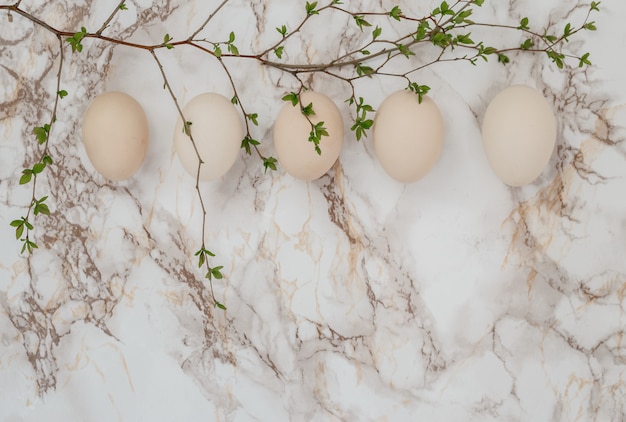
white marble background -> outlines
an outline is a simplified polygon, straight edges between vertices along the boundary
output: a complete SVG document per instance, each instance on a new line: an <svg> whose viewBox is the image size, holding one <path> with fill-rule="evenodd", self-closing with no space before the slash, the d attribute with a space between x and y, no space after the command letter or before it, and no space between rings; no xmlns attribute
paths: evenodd
<svg viewBox="0 0 626 422"><path fill-rule="evenodd" d="M419 72L415 79L432 87L431 93L445 117L446 141L439 163L425 179L407 186L390 180L375 159L371 138L357 143L349 129L353 117L343 101L349 94L346 85L319 75L310 77L311 87L328 95L340 106L346 125L346 141L339 161L327 175L310 184L294 180L282 170L265 175L260 160L242 155L223 179L201 185L209 204L208 245L224 268L225 280L216 282L216 296L229 307L225 313L211 308L203 280L190 258L199 245L200 212L193 185L172 151L172 134L177 114L150 54L89 39L81 55L68 55L61 79L68 98L63 99L50 143L55 165L47 171L39 192L50 192L52 216L41 218L35 236L41 248L31 257L21 255L9 222L22 214L30 192L17 184L22 167L36 154L31 128L49 119L57 65L56 38L15 15L12 24L3 12L0 20L0 421L275 421L347 421L626 420L626 142L626 85L623 80L626 2L605 0L595 18L599 30L575 37L569 48L578 53L589 50L594 67L556 71L543 55L513 55L511 65L444 63ZM543 91L560 119L557 147L548 168L536 182L525 188L507 188L492 174L482 149L479 126L488 102L500 90L513 83L525 83ZM80 119L92 96L107 90L121 90L137 98L150 119L151 142L143 168L128 182L110 183L93 171L80 140ZM234 29L241 53L257 52L277 41L276 25L297 26L304 13L303 0L231 0L205 30L208 39L223 39ZM117 15L107 33L140 43L159 43L166 31L176 39L185 39L217 5L218 1L128 0L128 11ZM242 59L229 60L247 110L259 113L260 125L252 130L264 153L273 154L271 124L282 105L280 96L297 87L289 76ZM286 61L320 62L370 37L349 26L347 15L329 13L309 23L286 50ZM211 57L185 47L159 53L181 103L206 90L233 96L225 74ZM583 20L588 3L575 1L487 0L479 17L513 25L526 15L535 27ZM62 30L97 29L117 2L80 0L51 2L24 0L20 6ZM381 1L346 1L346 7L385 11L398 4L409 14L430 11L436 2ZM361 81L357 88L375 107L401 84L386 78ZM482 35L496 43L517 44L517 35L485 30Z"/></svg>

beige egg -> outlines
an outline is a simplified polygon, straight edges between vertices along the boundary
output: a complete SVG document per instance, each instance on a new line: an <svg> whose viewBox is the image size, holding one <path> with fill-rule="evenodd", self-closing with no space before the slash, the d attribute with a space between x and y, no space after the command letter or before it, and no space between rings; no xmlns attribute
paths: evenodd
<svg viewBox="0 0 626 422"><path fill-rule="evenodd" d="M83 141L88 158L97 171L110 180L119 181L130 178L142 164L147 150L149 133L147 118L140 104L129 95L119 92L106 92L96 97L89 106L84 115L82 129Z"/></svg>
<svg viewBox="0 0 626 422"><path fill-rule="evenodd" d="M486 111L482 126L483 144L486 155L491 166L496 175L505 183L512 186L521 186L529 184L542 173L549 161L555 146L557 131L557 122L551 106L540 92L527 86L516 85L507 88L500 92L491 102Z"/></svg>
<svg viewBox="0 0 626 422"><path fill-rule="evenodd" d="M375 118L373 133L375 151L382 166L389 175L396 180L403 183L412 183L424 177L435 165L440 155L443 146L444 136L444 127L442 117L438 107L430 97L424 96L420 104L417 94L407 90L402 90L394 93L385 99L378 109Z"/></svg>
<svg viewBox="0 0 626 422"><path fill-rule="evenodd" d="M216 93L204 93L193 98L183 109L183 114L188 122L191 122L190 131L203 162L199 176L200 181L214 180L224 175L232 166L237 158L243 137L243 127L238 111L228 98ZM198 157L190 137L184 132L182 119L179 117L175 126L174 141L175 150L181 163L187 172L195 179L198 171Z"/></svg>
<svg viewBox="0 0 626 422"><path fill-rule="evenodd" d="M285 104L279 113L274 126L274 143L279 162L292 177L307 181L313 180L322 176L333 166L340 154L343 141L344 129L341 113L333 101L325 95L310 91L301 94L301 103L295 106L290 103ZM311 130L311 124L301 112L301 107L306 107L311 103L315 114L309 117L313 125L323 121L329 136L322 136L319 144L321 155L316 152L314 143L308 141Z"/></svg>

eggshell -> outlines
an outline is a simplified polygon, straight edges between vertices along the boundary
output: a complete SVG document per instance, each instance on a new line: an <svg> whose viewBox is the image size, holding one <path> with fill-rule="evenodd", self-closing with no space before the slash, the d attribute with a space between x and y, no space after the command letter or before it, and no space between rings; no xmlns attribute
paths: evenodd
<svg viewBox="0 0 626 422"><path fill-rule="evenodd" d="M106 92L96 97L89 106L84 115L82 129L83 141L88 158L97 171L110 180L119 181L130 178L142 164L147 150L149 133L147 118L140 104L129 95L119 92Z"/></svg>
<svg viewBox="0 0 626 422"><path fill-rule="evenodd" d="M277 116L274 128L274 143L279 162L292 177L307 181L313 180L322 176L333 166L340 154L344 131L343 121L339 110L333 101L325 95L310 91L301 94L301 104L294 106L290 103L285 104ZM329 136L323 136L319 144L322 154L316 153L314 144L308 140L311 129L311 124L301 112L301 107L312 103L315 115L309 116L313 125L323 121Z"/></svg>
<svg viewBox="0 0 626 422"><path fill-rule="evenodd" d="M424 96L421 103L415 93L405 90L394 93L387 97L377 110L373 130L373 134L375 151L383 168L391 177L400 182L411 183L423 178L435 165L442 150L444 138L444 128L442 116L435 102L429 96Z"/></svg>
<svg viewBox="0 0 626 422"><path fill-rule="evenodd" d="M203 161L199 177L200 181L214 180L224 175L232 166L237 158L243 137L243 125L236 109L229 99L217 93L204 93L193 98L182 110L186 120L191 123L190 130L199 154ZM179 116L176 124L174 134L174 146L179 159L186 171L195 179L198 171L198 158L190 137L184 133L182 120Z"/></svg>
<svg viewBox="0 0 626 422"><path fill-rule="evenodd" d="M555 146L557 131L557 122L551 106L540 92L527 86L519 85L514 85L503 90L492 100L486 111L482 125L483 145L489 162L496 175L505 183L512 186L522 186L530 183L541 174L549 161Z"/></svg>

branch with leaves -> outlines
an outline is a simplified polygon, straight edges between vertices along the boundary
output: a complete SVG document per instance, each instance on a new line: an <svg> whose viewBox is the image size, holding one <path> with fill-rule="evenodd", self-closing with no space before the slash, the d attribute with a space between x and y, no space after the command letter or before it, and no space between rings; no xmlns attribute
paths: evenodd
<svg viewBox="0 0 626 422"><path fill-rule="evenodd" d="M289 75L296 80L299 88L283 95L282 100L298 107L311 125L308 139L317 153L322 154L320 142L328 133L323 122L313 123L311 116L316 115L312 103L302 103L302 93L309 88L302 76L318 73L333 77L348 85L351 95L344 101L355 110L352 128L357 142L366 137L373 124L374 109L356 89L355 82L360 79L377 77L400 78L406 82L406 88L417 95L420 103L431 88L411 79L422 69L445 62L465 62L476 66L493 58L503 65L510 64L512 53L543 54L561 70L570 62L581 67L591 65L589 52L579 55L568 53L564 47L571 39L583 31L596 31L596 23L590 19L593 12L599 11L600 2L591 1L584 21L577 25L568 22L561 28L534 28L527 16L515 23L507 24L473 21L475 7L481 7L485 0L457 0L451 3L443 1L425 16L410 16L397 5L388 10L351 10L339 0L332 0L322 6L316 1L304 4L304 16L290 31L288 22L275 28L280 38L259 52L241 53L236 44L237 35L233 30L223 40L211 40L199 36L230 0L223 0L187 39L174 40L167 32L160 43L140 44L103 34L117 15L127 10L124 0L120 1L99 28L93 32L84 27L72 32L59 30L25 10L19 0L14 4L0 6L0 11L5 9L11 23L15 14L55 35L59 41L59 63L55 96L50 122L32 129L39 148L38 160L22 170L20 185L32 184L32 196L25 215L12 221L16 236L22 243L22 253L39 248L32 238L35 217L50 214L47 195L37 196L38 178L53 161L48 146L59 103L69 93L60 87L64 59L64 46L68 44L72 52L78 54L83 51L83 40L88 39L150 52L163 77L163 88L167 90L183 123L183 130L193 145L199 164L194 186L202 209L202 227L201 246L195 254L209 284L214 305L222 309L227 308L215 298L212 280L223 278L221 266L209 264L214 255L207 247L205 232L207 213L199 185L200 168L204 164L194 141L191 122L186 120L157 52L182 47L193 48L217 60L228 78L233 91L231 102L238 107L245 123L245 134L240 146L248 156L254 151L263 163L264 172L277 169L277 159L261 152L261 143L252 132L259 124L260 114L248 111L237 89L243 81L235 81L226 59L251 60ZM317 63L287 63L282 60L290 56L287 41L302 30L311 21L328 12L347 15L354 28L362 33L361 45L325 62ZM520 42L512 46L496 46L484 40L476 40L471 30L478 28L520 33ZM392 23L412 23L414 29L394 37L384 37L382 20ZM398 72L391 66L399 60L409 62L408 70ZM422 59L434 46L436 53L429 59Z"/></svg>

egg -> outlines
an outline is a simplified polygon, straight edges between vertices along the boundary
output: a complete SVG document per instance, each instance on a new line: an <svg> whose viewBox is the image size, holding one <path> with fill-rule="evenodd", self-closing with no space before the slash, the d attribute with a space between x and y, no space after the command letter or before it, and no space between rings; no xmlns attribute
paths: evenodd
<svg viewBox="0 0 626 422"><path fill-rule="evenodd" d="M88 107L83 118L82 131L83 141L88 158L96 170L109 180L120 181L130 178L142 164L147 150L149 134L147 118L140 104L133 97L121 92L106 92L96 97Z"/></svg>
<svg viewBox="0 0 626 422"><path fill-rule="evenodd" d="M495 174L505 183L511 186L521 186L529 184L541 174L547 165L553 152L556 141L557 131L557 121L551 106L540 92L530 87L522 85L514 85L503 90L491 101L485 113L482 126L483 145L488 160Z"/></svg>
<svg viewBox="0 0 626 422"><path fill-rule="evenodd" d="M216 93L203 93L193 98L183 109L183 114L189 125L190 132L203 163L200 170L199 180L204 181L217 179L225 174L232 166L237 158L243 137L243 127L238 111L228 98ZM182 119L179 117L175 126L174 137L174 147L180 161L185 170L195 179L198 172L198 155L190 138L184 131Z"/></svg>
<svg viewBox="0 0 626 422"><path fill-rule="evenodd" d="M309 181L317 179L326 173L333 165L339 157L343 141L344 127L340 111L332 100L323 94L311 91L307 91L301 94L300 103L295 106L291 103L285 104L278 114L274 127L274 143L278 159L283 168L292 176L300 180ZM316 152L314 143L309 141L309 135L311 131L311 123L315 124L323 122L329 136L322 136L319 144L321 155ZM311 122L301 113L301 107L305 107L311 104L315 115L309 116Z"/></svg>
<svg viewBox="0 0 626 422"><path fill-rule="evenodd" d="M373 129L373 141L376 154L384 170L394 179L403 183L412 183L424 177L435 165L440 155L443 146L444 136L444 126L442 116L435 102L429 96L423 96L421 104L417 94L407 90L402 90L394 93L387 97L378 108L375 118Z"/></svg>

